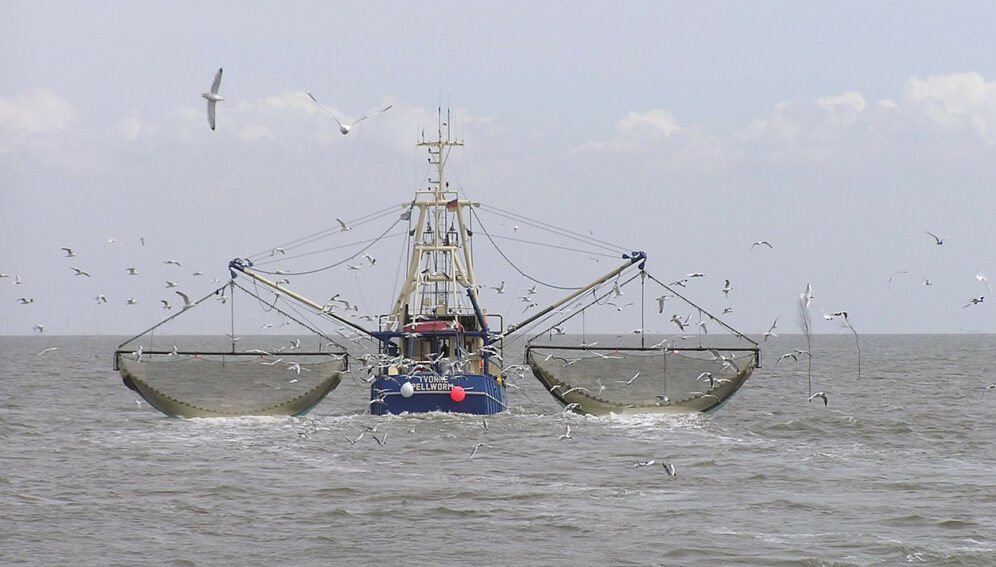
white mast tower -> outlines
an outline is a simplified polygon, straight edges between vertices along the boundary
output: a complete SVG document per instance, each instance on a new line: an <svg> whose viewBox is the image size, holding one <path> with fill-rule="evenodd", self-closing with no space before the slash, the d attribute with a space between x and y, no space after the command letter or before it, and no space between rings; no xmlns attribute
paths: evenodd
<svg viewBox="0 0 996 567"><path fill-rule="evenodd" d="M437 124L437 136L435 141L426 141L423 134L418 146L428 148L428 162L435 167L435 179L429 178L429 187L425 190L418 190L414 201L410 203L410 213L417 209L418 217L410 234L414 242L406 282L402 285L389 320L401 325L425 319L441 319L457 321L463 316L474 316L473 306L467 298L466 289L477 296L470 240L471 233L466 224L465 208L476 205L468 200L460 200L457 190L451 190L445 176L445 169L451 148L464 146L462 142L452 138L448 111L445 123L439 108Z"/></svg>

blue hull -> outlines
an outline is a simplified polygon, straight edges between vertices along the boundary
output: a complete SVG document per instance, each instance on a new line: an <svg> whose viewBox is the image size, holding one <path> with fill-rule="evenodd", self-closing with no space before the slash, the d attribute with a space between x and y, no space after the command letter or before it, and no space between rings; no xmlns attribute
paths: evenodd
<svg viewBox="0 0 996 567"><path fill-rule="evenodd" d="M371 413L375 415L432 412L436 411L484 415L490 415L502 412L507 408L506 387L489 375L460 375L442 376L431 374L416 374L414 375L379 375L374 381L371 387ZM463 389L464 396L454 395L454 389ZM409 382L412 387L405 387Z"/></svg>

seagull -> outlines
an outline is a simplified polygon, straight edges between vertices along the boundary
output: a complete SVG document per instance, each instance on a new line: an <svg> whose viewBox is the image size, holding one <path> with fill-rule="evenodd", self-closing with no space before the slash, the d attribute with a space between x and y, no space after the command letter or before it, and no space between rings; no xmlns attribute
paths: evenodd
<svg viewBox="0 0 996 567"><path fill-rule="evenodd" d="M809 397L809 402L812 402L816 398L821 398L824 402L826 407L828 404L828 398L825 392L820 391L813 394Z"/></svg>
<svg viewBox="0 0 996 567"><path fill-rule="evenodd" d="M95 300L98 304L103 303L107 303L107 299L105 295L101 294L100 294L94 298Z"/></svg>
<svg viewBox="0 0 996 567"><path fill-rule="evenodd" d="M984 275L981 271L978 271L976 275L976 279L982 284L986 286L990 293L992 293L992 289L988 277Z"/></svg>
<svg viewBox="0 0 996 567"><path fill-rule="evenodd" d="M178 283L172 281L166 280L166 286L165 286L167 289L172 288L178 287Z"/></svg>
<svg viewBox="0 0 996 567"><path fill-rule="evenodd" d="M174 292L183 299L184 303L183 310L188 309L193 306L188 296L182 292L178 291Z"/></svg>
<svg viewBox="0 0 996 567"><path fill-rule="evenodd" d="M127 305L134 305L138 303L138 300L134 298L129 298L126 302Z"/></svg>
<svg viewBox="0 0 996 567"><path fill-rule="evenodd" d="M163 305L163 308L167 310L171 310L172 308L171 304L166 300L160 300Z"/></svg>
<svg viewBox="0 0 996 567"><path fill-rule="evenodd" d="M894 279L900 275L907 274L908 272L904 270L900 270L891 275L889 279L888 286L891 290L891 285Z"/></svg>
<svg viewBox="0 0 996 567"><path fill-rule="evenodd" d="M207 112L209 127L214 132L216 125L216 103L225 100L218 94L223 72L223 68L219 68L215 75L211 88L209 92L202 93L202 97L207 100Z"/></svg>
<svg viewBox="0 0 996 567"><path fill-rule="evenodd" d="M363 258L367 260L370 264L371 266L375 265L377 260L373 257L366 253L363 253Z"/></svg>
<svg viewBox="0 0 996 567"><path fill-rule="evenodd" d="M656 460L652 459L648 459L650 460L643 461L639 461L634 464L634 468L643 467L652 465L656 463Z"/></svg>
<svg viewBox="0 0 996 567"><path fill-rule="evenodd" d="M349 437L344 434L341 434L353 445L355 445L363 436L365 432L361 432L356 438L357 439L353 439Z"/></svg>
<svg viewBox="0 0 996 567"><path fill-rule="evenodd" d="M725 279L724 287L722 289L723 294L724 292L724 296L728 298L728 293L733 289L732 287L729 279Z"/></svg>
<svg viewBox="0 0 996 567"><path fill-rule="evenodd" d="M80 276L91 277L90 274L80 269L74 267L70 268L75 271L75 276Z"/></svg>
<svg viewBox="0 0 996 567"><path fill-rule="evenodd" d="M181 266L180 262L174 259L167 259L162 263L175 265L177 266Z"/></svg>
<svg viewBox="0 0 996 567"><path fill-rule="evenodd" d="M926 286L930 286L934 284L928 279L930 278L924 278L923 283L922 285Z"/></svg>
<svg viewBox="0 0 996 567"><path fill-rule="evenodd" d="M984 391L983 389L983 397L987 391L992 390L996 390L996 383L993 383L986 387Z"/></svg>
<svg viewBox="0 0 996 567"><path fill-rule="evenodd" d="M663 308L665 303L671 296L665 294L661 296L656 298L658 306L659 312L659 313L663 313Z"/></svg>
<svg viewBox="0 0 996 567"><path fill-rule="evenodd" d="M492 287L490 288L495 290L497 294L504 294L505 292L504 291L505 283L506 282L502 281L499 286L490 286Z"/></svg>
<svg viewBox="0 0 996 567"><path fill-rule="evenodd" d="M984 296L978 296L980 297L970 299L969 303L968 303L961 308L964 308L982 303L984 299Z"/></svg>
<svg viewBox="0 0 996 567"><path fill-rule="evenodd" d="M35 301L34 298L28 298L22 297L15 300L17 301L24 305L32 303Z"/></svg>
<svg viewBox="0 0 996 567"><path fill-rule="evenodd" d="M672 463L666 462L662 462L661 465L667 474L672 479L676 477L676 471L675 467Z"/></svg>
<svg viewBox="0 0 996 567"><path fill-rule="evenodd" d="M639 376L641 372L637 372L633 377L628 380L618 380L615 382L622 383L627 385L631 385Z"/></svg>
<svg viewBox="0 0 996 567"><path fill-rule="evenodd" d="M481 447L489 447L491 446L486 443L482 442L478 442L474 447L471 453L470 454L469 458L473 458Z"/></svg>
<svg viewBox="0 0 996 567"><path fill-rule="evenodd" d="M341 231L340 232L350 231L351 227L347 225L344 221L338 218L334 219L338 222L341 227Z"/></svg>
<svg viewBox="0 0 996 567"><path fill-rule="evenodd" d="M386 442L387 437L388 433L386 432L381 436L383 437L379 438L375 435L372 434L372 437L377 441L379 445L383 446Z"/></svg>
<svg viewBox="0 0 996 567"><path fill-rule="evenodd" d="M569 424L565 424L565 432L561 435L560 435L558 440L572 439L571 429Z"/></svg>
<svg viewBox="0 0 996 567"><path fill-rule="evenodd" d="M390 105L384 108L363 116L345 125L333 112L318 101L312 93L307 92L308 96L336 121L339 126L340 133L343 135L347 135L351 130L353 126L369 117L385 112L394 106Z"/></svg>
<svg viewBox="0 0 996 567"><path fill-rule="evenodd" d="M788 353L781 355L776 361L775 365L776 365L784 359L789 358L794 359L792 360L798 362L798 356L794 353Z"/></svg>
<svg viewBox="0 0 996 567"><path fill-rule="evenodd" d="M809 307L812 301L813 297L813 289L811 283L807 283L806 290L801 295L800 293L800 297L804 302L806 307Z"/></svg>
<svg viewBox="0 0 996 567"><path fill-rule="evenodd" d="M768 241L760 240L762 241L757 241L752 243L751 248L752 249L757 246L766 246L769 248L773 248L773 247Z"/></svg>
<svg viewBox="0 0 996 567"><path fill-rule="evenodd" d="M36 356L41 356L49 352L51 352L57 350L57 347L49 347L39 352Z"/></svg>
<svg viewBox="0 0 996 567"><path fill-rule="evenodd" d="M698 272L694 272L692 273L686 274L686 278L702 278L707 276L707 274Z"/></svg>
<svg viewBox="0 0 996 567"><path fill-rule="evenodd" d="M125 269L128 273L128 275L138 275L138 273L137 268L133 267L129 267Z"/></svg>
<svg viewBox="0 0 996 567"><path fill-rule="evenodd" d="M70 248L66 247L64 247L60 249L66 252L65 257L69 258L70 257L75 257L76 255L75 251Z"/></svg>
<svg viewBox="0 0 996 567"><path fill-rule="evenodd" d="M32 329L41 333L44 333L45 327L43 324L36 324L34 325L33 325Z"/></svg>
<svg viewBox="0 0 996 567"><path fill-rule="evenodd" d="M939 246L943 244L944 243L944 239L928 231L924 231L929 235L935 240L935 244Z"/></svg>
<svg viewBox="0 0 996 567"><path fill-rule="evenodd" d="M579 403L570 403L566 405L565 406L561 413L565 414L570 411L573 411L581 407Z"/></svg>
<svg viewBox="0 0 996 567"><path fill-rule="evenodd" d="M708 334L707 323L706 321L701 321L697 324L702 330L704 334Z"/></svg>

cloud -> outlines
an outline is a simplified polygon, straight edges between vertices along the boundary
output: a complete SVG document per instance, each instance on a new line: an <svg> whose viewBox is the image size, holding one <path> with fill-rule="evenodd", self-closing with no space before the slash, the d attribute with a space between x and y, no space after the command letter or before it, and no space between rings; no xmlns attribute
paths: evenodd
<svg viewBox="0 0 996 567"><path fill-rule="evenodd" d="M248 124L239 129L239 138L245 142L271 141L275 139L269 128L264 125L258 124Z"/></svg>
<svg viewBox="0 0 996 567"><path fill-rule="evenodd" d="M3 139L19 138L24 135L41 134L65 130L75 117L75 110L67 100L48 88L39 88L30 94L11 97L0 97L0 133ZM0 153L10 149L5 145L0 145Z"/></svg>
<svg viewBox="0 0 996 567"><path fill-rule="evenodd" d="M123 118L114 124L113 128L125 141L131 143L137 141L140 137L149 136L155 136L158 130L158 125L149 122L134 114L132 114Z"/></svg>
<svg viewBox="0 0 996 567"><path fill-rule="evenodd" d="M930 76L925 79L915 76L905 82L902 93L902 106L915 111L923 118L944 129L959 129L967 126L989 143L996 141L996 82L985 80L983 76L977 73L952 73Z"/></svg>
<svg viewBox="0 0 996 567"><path fill-rule="evenodd" d="M648 127L658 131L665 137L669 137L680 129L671 112L663 109L652 109L646 112L640 113L630 111L625 118L621 119L617 125L617 130L621 132L628 132L643 127Z"/></svg>

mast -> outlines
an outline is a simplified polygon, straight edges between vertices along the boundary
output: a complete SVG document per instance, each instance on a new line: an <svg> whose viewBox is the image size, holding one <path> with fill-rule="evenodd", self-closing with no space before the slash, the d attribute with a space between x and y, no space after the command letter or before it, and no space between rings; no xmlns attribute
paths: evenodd
<svg viewBox="0 0 996 567"><path fill-rule="evenodd" d="M474 205L468 200L461 200L457 191L450 188L444 172L452 148L463 146L463 142L452 138L449 113L444 121L440 107L437 119L437 135L435 140L426 140L424 134L416 146L427 148L429 164L434 167L434 176L430 175L428 188L417 192L412 206L418 209L418 217L411 235L413 249L406 279L401 288L390 317L401 325L421 319L454 318L460 315L473 314L473 307L464 297L463 288L474 289L476 285L470 242L471 232L467 229L464 208Z"/></svg>

